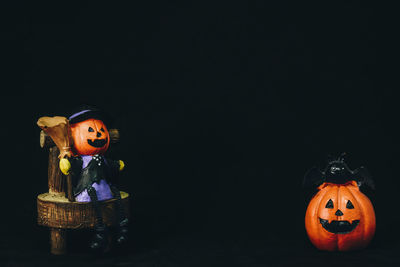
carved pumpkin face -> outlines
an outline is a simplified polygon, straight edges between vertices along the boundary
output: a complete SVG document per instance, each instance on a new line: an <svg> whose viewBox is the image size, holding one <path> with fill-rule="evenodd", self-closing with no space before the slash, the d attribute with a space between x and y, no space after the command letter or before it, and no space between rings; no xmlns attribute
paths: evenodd
<svg viewBox="0 0 400 267"><path fill-rule="evenodd" d="M341 251L360 249L368 245L374 235L376 226L374 209L369 199L359 189L355 180L344 184L323 183L319 188L319 192L313 197L309 204L306 212L305 223L307 233L311 241L318 249L332 251L338 250Z"/></svg>
<svg viewBox="0 0 400 267"><path fill-rule="evenodd" d="M76 123L70 125L71 129L71 134L73 141L73 149L76 154L81 155L87 155L104 154L109 147L110 139L109 133L106 126L101 120L93 119L89 119L84 121Z"/></svg>

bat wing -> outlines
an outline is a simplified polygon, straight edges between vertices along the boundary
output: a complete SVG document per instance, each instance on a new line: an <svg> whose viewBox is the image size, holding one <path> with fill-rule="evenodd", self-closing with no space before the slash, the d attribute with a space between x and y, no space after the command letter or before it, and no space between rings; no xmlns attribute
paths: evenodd
<svg viewBox="0 0 400 267"><path fill-rule="evenodd" d="M375 185L371 175L369 171L364 167L360 167L354 171L353 172L355 180L359 183L360 186L368 186L369 188L374 190L375 189Z"/></svg>
<svg viewBox="0 0 400 267"><path fill-rule="evenodd" d="M303 188L307 189L308 188L312 187L315 188L317 187L324 182L324 176L322 172L316 167L314 167L307 171L307 172L304 177L303 182Z"/></svg>

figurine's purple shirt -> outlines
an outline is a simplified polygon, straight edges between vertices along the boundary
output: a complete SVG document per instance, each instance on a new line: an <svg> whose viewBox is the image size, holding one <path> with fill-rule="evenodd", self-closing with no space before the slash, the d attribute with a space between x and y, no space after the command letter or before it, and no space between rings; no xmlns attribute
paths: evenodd
<svg viewBox="0 0 400 267"><path fill-rule="evenodd" d="M92 158L92 156L90 155L82 155L81 157L83 161L82 168L82 169L86 167L87 167L87 166Z"/></svg>
<svg viewBox="0 0 400 267"><path fill-rule="evenodd" d="M113 197L109 186L106 182L105 180L100 180L99 184L95 183L92 184L93 188L95 188L98 200L100 201L105 200L111 199ZM86 189L76 196L75 200L78 202L90 202L91 200L88 194Z"/></svg>
<svg viewBox="0 0 400 267"><path fill-rule="evenodd" d="M109 186L105 180L100 180L100 182L98 183L94 183L92 184L93 188L95 188L98 200L100 201L109 199L113 198L111 191ZM76 196L75 200L78 202L89 202L91 201L86 189ZM92 158L92 156L90 155L82 155L81 157L83 161L82 168L84 168L88 165Z"/></svg>

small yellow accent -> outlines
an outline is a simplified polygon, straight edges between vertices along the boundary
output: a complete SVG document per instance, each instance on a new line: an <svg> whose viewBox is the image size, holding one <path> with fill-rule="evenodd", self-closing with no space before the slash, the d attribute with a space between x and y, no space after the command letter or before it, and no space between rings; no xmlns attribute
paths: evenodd
<svg viewBox="0 0 400 267"><path fill-rule="evenodd" d="M124 169L125 165L123 161L121 160L119 160L120 167L119 170L122 171Z"/></svg>
<svg viewBox="0 0 400 267"><path fill-rule="evenodd" d="M64 175L68 175L69 173L70 167L71 169L71 165L68 159L64 158L62 158L59 163L59 166L61 171Z"/></svg>

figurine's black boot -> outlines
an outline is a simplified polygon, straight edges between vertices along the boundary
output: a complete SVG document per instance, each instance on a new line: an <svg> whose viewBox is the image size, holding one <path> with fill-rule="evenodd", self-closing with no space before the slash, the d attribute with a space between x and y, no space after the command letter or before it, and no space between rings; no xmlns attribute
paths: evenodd
<svg viewBox="0 0 400 267"><path fill-rule="evenodd" d="M96 252L103 252L107 249L108 245L108 232L105 226L104 225L99 226L101 225L95 227L95 234L91 242L90 243L90 249Z"/></svg>
<svg viewBox="0 0 400 267"><path fill-rule="evenodd" d="M122 202L120 192L113 184L110 188L111 188L112 193L116 200L118 221L120 221L119 222L117 226L117 231L116 242L118 245L122 245L126 243L128 240L128 217L127 219L122 204Z"/></svg>
<svg viewBox="0 0 400 267"><path fill-rule="evenodd" d="M92 240L89 245L92 250L96 252L103 252L107 249L108 245L108 232L103 220L100 207L95 189L94 188L90 186L87 190L89 197L90 195L92 205L94 209L96 217L95 232L95 234Z"/></svg>
<svg viewBox="0 0 400 267"><path fill-rule="evenodd" d="M121 221L118 225L118 232L116 237L116 241L118 245L122 245L126 243L128 240L128 220L126 217L125 219Z"/></svg>

